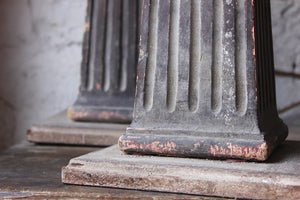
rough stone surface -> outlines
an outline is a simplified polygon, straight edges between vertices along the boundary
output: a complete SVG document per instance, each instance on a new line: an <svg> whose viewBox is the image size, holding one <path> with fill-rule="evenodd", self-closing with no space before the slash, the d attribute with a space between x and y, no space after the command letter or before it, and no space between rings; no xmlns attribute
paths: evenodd
<svg viewBox="0 0 300 200"><path fill-rule="evenodd" d="M72 159L67 166L62 169L62 182L67 183L87 185L113 187L157 191L163 191L181 193L197 194L228 197L254 199L297 199L300 195L300 170L299 141L288 141L278 149L267 163L254 163L227 161L221 161L213 160L180 158L127 155L118 150L116 145L105 149L91 153Z"/></svg>
<svg viewBox="0 0 300 200"><path fill-rule="evenodd" d="M38 145L29 145L26 143L21 145L17 145L5 151L0 153L0 181L0 199L19 199L42 200L48 199L55 200L89 200L93 199L118 200L124 199L137 200L209 200L213 197L208 197L191 195L175 194L146 191L141 191L118 189L80 186L63 184L60 177L61 166L65 165L71 157L80 155L97 150L100 148L80 147L73 147ZM214 197L215 200L220 199Z"/></svg>

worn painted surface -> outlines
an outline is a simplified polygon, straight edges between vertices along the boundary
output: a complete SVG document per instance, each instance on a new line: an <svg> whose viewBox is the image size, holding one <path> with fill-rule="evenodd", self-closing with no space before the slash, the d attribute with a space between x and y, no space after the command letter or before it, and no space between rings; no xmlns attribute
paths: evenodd
<svg viewBox="0 0 300 200"><path fill-rule="evenodd" d="M132 119L133 105L135 89L136 67L137 35L138 5L138 1L127 1L89 0L88 4L82 53L83 58L81 68L81 80L78 97L73 106L69 108L68 115L71 119L78 121L111 122L116 123L130 123Z"/></svg>
<svg viewBox="0 0 300 200"><path fill-rule="evenodd" d="M245 146L233 145L230 143L226 143L227 147L220 146L216 145L211 145L209 149L209 152L214 156L224 156L226 155L234 158L235 157L239 157L244 158L261 160L265 160L265 159L267 155L267 150L266 143L261 144L257 146L253 146L249 147Z"/></svg>
<svg viewBox="0 0 300 200"><path fill-rule="evenodd" d="M140 50L137 78L137 88L134 115L133 121L124 135L119 140L120 149L128 153L151 154L193 157L235 158L261 161L267 159L276 146L287 138L288 130L285 124L279 119L276 106L276 102L270 4L269 0L200 1L168 1L144 0L143 14L141 23Z"/></svg>
<svg viewBox="0 0 300 200"><path fill-rule="evenodd" d="M167 136L146 136L142 135L138 136L124 135L119 139L119 148L123 151L130 154L154 154L166 156L192 157L203 158L223 158L221 159L230 158L263 161L267 159L269 155L272 150L271 147L264 142L264 140L250 140L252 139L245 140L221 138L211 139L213 138L204 138L177 136L173 136L171 139Z"/></svg>
<svg viewBox="0 0 300 200"><path fill-rule="evenodd" d="M191 195L140 191L131 190L80 186L65 184L61 183L61 177L60 172L62 166L66 165L69 159L92 151L99 150L99 148L83 147L76 147L38 145L24 144L26 145L16 146L4 152L0 153L0 172L1 170L0 177L1 181L0 186L0 199L32 199L36 200L53 199L85 199L119 199L154 200L158 200L169 199L173 200L180 199L199 199L208 200L212 198L208 197ZM78 165L74 164L75 167L81 167Z"/></svg>
<svg viewBox="0 0 300 200"><path fill-rule="evenodd" d="M268 162L235 162L231 160L226 161L203 159L180 158L140 155L128 155L119 151L116 145L102 150L91 153L72 159L67 166L62 168L62 182L67 183L97 186L125 188L132 189L158 191L162 191L203 195L248 199L298 199L300 195L300 155L299 141L287 141L276 150Z"/></svg>
<svg viewBox="0 0 300 200"><path fill-rule="evenodd" d="M95 121L100 122L120 123L124 123L128 124L131 122L132 118L132 108L106 108L104 107L100 108L96 106L90 106L92 107L86 106L82 106L76 105L78 106L73 106L72 108L68 109L67 114L69 118L74 120L77 121L82 121L91 122Z"/></svg>
<svg viewBox="0 0 300 200"><path fill-rule="evenodd" d="M108 146L117 143L119 137L125 132L127 125L125 124L98 123L86 122L85 123L73 121L67 117L66 111L61 112L46 120L33 125L27 132L27 140L34 143L59 144L83 145L94 146Z"/></svg>
<svg viewBox="0 0 300 200"><path fill-rule="evenodd" d="M78 91L83 30L90 25L84 23L84 17L86 5L86 1L78 0L66 0L62 1L48 0L32 0L28 1L10 0L1 0L0 4L1 14L0 40L1 58L1 79L0 89L1 99L9 104L3 104L1 116L2 130L0 134L0 140L1 146L6 147L15 142L20 142L26 138L25 131L34 123L49 117L71 105L76 98ZM271 0L274 50L275 60L275 69L292 73L300 73L300 48L299 44L300 12L300 1L294 0ZM282 109L300 100L300 93L294 91L299 91L300 85L300 79L286 76L276 76L277 102L278 108ZM283 117L292 117L295 112L300 113L300 106L285 113Z"/></svg>

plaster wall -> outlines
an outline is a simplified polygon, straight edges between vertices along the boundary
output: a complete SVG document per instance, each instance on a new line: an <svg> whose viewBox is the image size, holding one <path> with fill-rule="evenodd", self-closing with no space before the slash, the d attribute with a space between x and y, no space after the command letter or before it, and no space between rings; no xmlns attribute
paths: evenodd
<svg viewBox="0 0 300 200"><path fill-rule="evenodd" d="M0 146L6 147L14 143L18 143L26 138L26 130L34 123L44 119L68 107L75 100L79 83L79 73L81 57L81 46L84 27L84 21L86 5L86 1L82 0L0 0L0 113Z"/></svg>

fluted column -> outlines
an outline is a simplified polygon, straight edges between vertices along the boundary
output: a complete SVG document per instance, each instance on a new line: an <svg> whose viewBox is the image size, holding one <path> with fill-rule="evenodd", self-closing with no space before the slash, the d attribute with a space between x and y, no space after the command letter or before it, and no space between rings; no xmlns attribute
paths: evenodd
<svg viewBox="0 0 300 200"><path fill-rule="evenodd" d="M138 15L137 0L88 0L88 12L85 25L86 29L83 45L83 57L81 69L81 82L78 97L75 103L68 111L69 117L74 120L85 121L116 122L127 123L131 122L132 118L135 88L136 70L136 55L137 33L137 23Z"/></svg>
<svg viewBox="0 0 300 200"><path fill-rule="evenodd" d="M274 148L287 137L287 128L279 118L276 108L273 54L270 9L270 0L249 0L144 0L143 15L141 25L141 36L137 80L137 90L133 122L119 141L119 148L128 153L155 154L173 156L202 157L239 158L249 160L266 160Z"/></svg>

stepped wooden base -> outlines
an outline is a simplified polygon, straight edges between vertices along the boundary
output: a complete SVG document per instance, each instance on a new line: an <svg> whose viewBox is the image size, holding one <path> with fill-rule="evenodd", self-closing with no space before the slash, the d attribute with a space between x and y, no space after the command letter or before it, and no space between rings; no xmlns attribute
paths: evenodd
<svg viewBox="0 0 300 200"><path fill-rule="evenodd" d="M267 162L263 163L226 161L199 159L181 158L150 156L128 155L118 149L116 145L102 150L91 153L72 159L67 166L62 169L62 180L64 183L84 185L100 186L155 191L208 195L227 197L257 199L296 199L300 197L300 141L287 141L278 148Z"/></svg>
<svg viewBox="0 0 300 200"><path fill-rule="evenodd" d="M33 125L27 132L27 139L31 142L39 143L56 144L84 145L107 146L117 143L118 139L125 131L128 124L117 124L99 123L79 122L75 122L71 120L67 117L67 113L68 112L64 111L36 125Z"/></svg>

